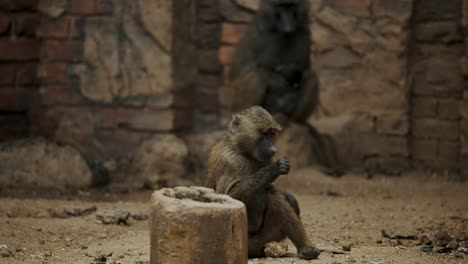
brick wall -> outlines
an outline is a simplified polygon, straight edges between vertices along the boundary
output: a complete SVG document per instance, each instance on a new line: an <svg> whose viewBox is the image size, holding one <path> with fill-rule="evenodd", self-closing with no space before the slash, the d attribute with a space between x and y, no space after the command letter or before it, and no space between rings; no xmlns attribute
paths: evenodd
<svg viewBox="0 0 468 264"><path fill-rule="evenodd" d="M192 91L195 86L196 58L196 47L192 44L195 22L194 11L196 7L190 1L148 0L144 1L104 0L62 0L60 1L41 1L39 5L41 16L37 36L41 43L39 55L41 60L37 70L40 83L39 95L30 116L33 134L45 136L75 146L89 159L104 159L125 154L135 149L145 139L155 134L175 133L191 127ZM177 11L177 16L172 14Z"/></svg>
<svg viewBox="0 0 468 264"><path fill-rule="evenodd" d="M37 91L38 82L36 72L39 56L39 42L35 37L36 28L39 21L39 15L36 10L36 1L31 1L19 0L17 1L0 1L0 141L5 140L24 137L29 134L29 124L27 114L28 111Z"/></svg>
<svg viewBox="0 0 468 264"><path fill-rule="evenodd" d="M431 0L427 1L416 1L413 15L411 55L410 65L412 82L411 92L412 117L411 122L411 155L414 167L437 170L458 171L460 163L460 121L459 104L462 98L465 82L460 66L457 62L465 53L465 47L461 23L461 1L457 0L450 1Z"/></svg>

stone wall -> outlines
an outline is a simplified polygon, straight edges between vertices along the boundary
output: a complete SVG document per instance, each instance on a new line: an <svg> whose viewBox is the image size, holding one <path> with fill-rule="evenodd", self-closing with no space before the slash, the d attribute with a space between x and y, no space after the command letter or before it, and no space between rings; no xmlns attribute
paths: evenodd
<svg viewBox="0 0 468 264"><path fill-rule="evenodd" d="M39 56L40 42L34 37L39 20L39 15L36 10L36 1L28 1L22 0L12 1L2 0L0 3L0 141L24 137L29 134L29 125L27 113L37 90L38 83L36 73Z"/></svg>
<svg viewBox="0 0 468 264"><path fill-rule="evenodd" d="M41 40L40 59L38 74L41 83L36 107L31 113L31 117L34 134L51 137L61 142L71 144L79 149L87 158L100 159L126 153L133 150L146 138L154 134L172 133L191 126L190 107L189 102L196 75L195 48L192 43L195 7L191 1L141 0L137 1L112 0L41 0L38 7L42 15L37 35ZM177 11L177 19L172 15Z"/></svg>
<svg viewBox="0 0 468 264"><path fill-rule="evenodd" d="M459 106L460 114L460 139L461 143L460 152L460 168L465 177L468 178L468 87L467 83L468 71L468 47L468 27L468 0L462 0L462 27L465 46L465 51L464 56L461 57L461 66L463 74L465 78L465 83L462 95L460 98Z"/></svg>
<svg viewBox="0 0 468 264"><path fill-rule="evenodd" d="M460 66L457 62L466 52L461 24L461 1L457 0L447 1L437 0L415 1L415 10L412 26L412 44L409 48L411 55L410 65L412 118L411 127L411 150L413 165L417 168L426 168L438 170L458 171L460 163L460 118L459 105L462 99L465 82Z"/></svg>

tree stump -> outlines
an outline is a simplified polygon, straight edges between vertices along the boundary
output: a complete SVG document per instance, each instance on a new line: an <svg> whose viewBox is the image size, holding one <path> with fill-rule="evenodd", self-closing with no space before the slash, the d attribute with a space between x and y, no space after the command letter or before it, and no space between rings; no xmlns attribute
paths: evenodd
<svg viewBox="0 0 468 264"><path fill-rule="evenodd" d="M237 264L247 263L248 256L247 237L247 223L246 210L244 204L226 195L217 194L211 189L200 187L177 187L172 189L165 188L154 192L151 198L150 213L151 245L151 264L212 264Z"/></svg>

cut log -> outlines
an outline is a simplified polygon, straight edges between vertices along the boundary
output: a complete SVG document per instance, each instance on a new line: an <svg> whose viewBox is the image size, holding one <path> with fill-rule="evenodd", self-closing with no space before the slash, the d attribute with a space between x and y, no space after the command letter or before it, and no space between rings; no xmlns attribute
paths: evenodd
<svg viewBox="0 0 468 264"><path fill-rule="evenodd" d="M246 210L244 204L226 195L217 194L211 189L200 187L176 187L172 189L167 188L156 191L152 194L150 207L151 253L151 264L220 264L240 264L247 263L248 258L247 235L247 223Z"/></svg>

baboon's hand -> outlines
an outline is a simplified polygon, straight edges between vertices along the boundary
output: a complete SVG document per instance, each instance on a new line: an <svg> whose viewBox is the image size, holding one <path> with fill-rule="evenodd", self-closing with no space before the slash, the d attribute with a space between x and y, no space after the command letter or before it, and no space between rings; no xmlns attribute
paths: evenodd
<svg viewBox="0 0 468 264"><path fill-rule="evenodd" d="M277 160L275 164L276 164L278 171L279 175L284 175L289 173L290 169L290 164L289 160L285 159L281 159Z"/></svg>

